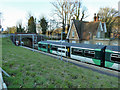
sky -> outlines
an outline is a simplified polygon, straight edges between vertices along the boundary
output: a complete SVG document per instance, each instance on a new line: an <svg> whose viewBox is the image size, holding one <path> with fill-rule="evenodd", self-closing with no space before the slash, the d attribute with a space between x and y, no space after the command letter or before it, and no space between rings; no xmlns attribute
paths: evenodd
<svg viewBox="0 0 120 90"><path fill-rule="evenodd" d="M37 18L38 21L42 16L48 17L46 18L49 20L54 18L58 18L57 17L53 17L52 11L53 13L54 8L51 4L50 2L56 1L54 0L0 0L0 12L3 14L0 17L1 18L1 22L2 26L4 29L4 30L8 27L16 26L18 23L22 22L22 25L25 26L27 25L28 15L28 13L30 13ZM93 21L94 12L95 13L97 13L100 7L101 8L105 7L116 8L114 9L118 10L118 3L120 0L82 0L82 7L86 7L87 9L87 13L88 17L84 20L89 21Z"/></svg>

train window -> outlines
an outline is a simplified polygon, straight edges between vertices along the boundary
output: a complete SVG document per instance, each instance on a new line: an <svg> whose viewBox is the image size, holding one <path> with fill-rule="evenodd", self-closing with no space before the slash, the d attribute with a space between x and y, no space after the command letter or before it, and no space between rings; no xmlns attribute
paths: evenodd
<svg viewBox="0 0 120 90"><path fill-rule="evenodd" d="M58 52L60 52L64 53L66 52L62 50L58 50Z"/></svg>
<svg viewBox="0 0 120 90"><path fill-rule="evenodd" d="M46 44L45 46L43 43L42 48L45 48L46 50Z"/></svg>
<svg viewBox="0 0 120 90"><path fill-rule="evenodd" d="M53 50L57 51L57 46L51 46L51 50Z"/></svg>
<svg viewBox="0 0 120 90"><path fill-rule="evenodd" d="M39 44L39 48L41 48L42 44Z"/></svg>
<svg viewBox="0 0 120 90"><path fill-rule="evenodd" d="M80 56L82 55L82 50L80 49L72 48L72 54Z"/></svg>
<svg viewBox="0 0 120 90"><path fill-rule="evenodd" d="M113 61L120 62L120 55L118 54L111 54L111 60Z"/></svg>
<svg viewBox="0 0 120 90"><path fill-rule="evenodd" d="M93 51L89 51L85 50L84 53L84 55L88 57L93 58L95 57L95 52Z"/></svg>

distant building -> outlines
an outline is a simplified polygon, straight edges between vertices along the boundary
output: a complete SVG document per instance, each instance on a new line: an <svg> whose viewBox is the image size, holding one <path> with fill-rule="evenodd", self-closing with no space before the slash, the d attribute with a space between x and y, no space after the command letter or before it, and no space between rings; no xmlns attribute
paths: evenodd
<svg viewBox="0 0 120 90"><path fill-rule="evenodd" d="M8 34L8 31L2 31L4 32L0 32L3 34Z"/></svg>
<svg viewBox="0 0 120 90"><path fill-rule="evenodd" d="M41 34L42 34L42 31L40 27L40 24L36 24L36 33Z"/></svg>
<svg viewBox="0 0 120 90"><path fill-rule="evenodd" d="M63 31L63 28L58 28L54 30L53 31L52 35L56 35L60 36L62 31ZM67 26L65 29L65 34L67 34Z"/></svg>
<svg viewBox="0 0 120 90"><path fill-rule="evenodd" d="M7 29L8 33L9 33L13 34L17 32L17 28L14 26L12 27L8 27Z"/></svg>
<svg viewBox="0 0 120 90"><path fill-rule="evenodd" d="M50 36L61 36L61 33L63 30L62 26L61 28L57 28L53 30L49 31L47 29L46 35L48 36L52 35ZM68 27L66 27L65 30L65 34L69 33L68 32Z"/></svg>

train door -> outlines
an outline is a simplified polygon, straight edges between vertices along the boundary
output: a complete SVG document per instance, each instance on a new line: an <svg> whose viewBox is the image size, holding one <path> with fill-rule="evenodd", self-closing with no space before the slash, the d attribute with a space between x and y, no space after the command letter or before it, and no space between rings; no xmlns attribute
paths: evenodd
<svg viewBox="0 0 120 90"><path fill-rule="evenodd" d="M66 56L70 58L70 47L66 47L67 51L66 52Z"/></svg>
<svg viewBox="0 0 120 90"><path fill-rule="evenodd" d="M101 66L104 67L105 67L105 52L106 46L102 48L101 51Z"/></svg>
<svg viewBox="0 0 120 90"><path fill-rule="evenodd" d="M48 43L48 53L50 53L50 45Z"/></svg>

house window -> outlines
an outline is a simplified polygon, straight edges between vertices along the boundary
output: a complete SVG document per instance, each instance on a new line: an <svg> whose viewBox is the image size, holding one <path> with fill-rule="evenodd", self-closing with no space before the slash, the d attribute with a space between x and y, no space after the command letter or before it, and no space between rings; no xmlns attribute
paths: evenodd
<svg viewBox="0 0 120 90"><path fill-rule="evenodd" d="M74 31L72 31L72 37L74 37Z"/></svg>
<svg viewBox="0 0 120 90"><path fill-rule="evenodd" d="M97 43L95 44L97 45L103 45L103 43L99 42Z"/></svg>
<svg viewBox="0 0 120 90"><path fill-rule="evenodd" d="M97 37L100 38L100 32L98 32Z"/></svg>
<svg viewBox="0 0 120 90"><path fill-rule="evenodd" d="M76 41L72 41L72 43L76 43Z"/></svg>

